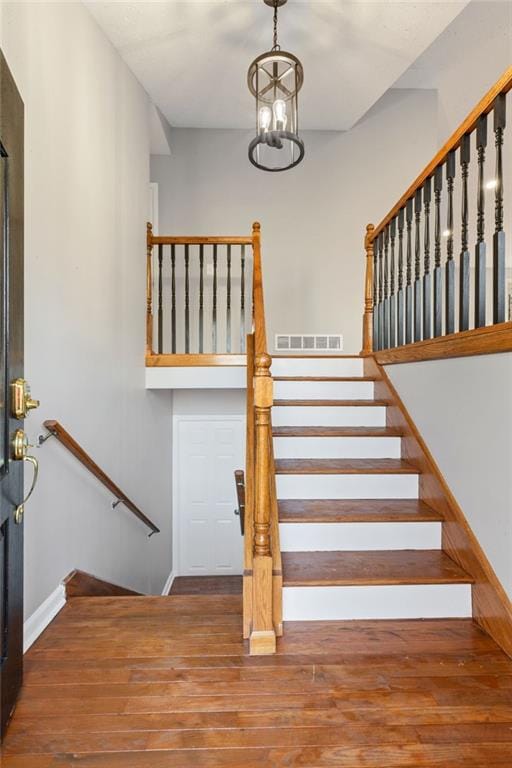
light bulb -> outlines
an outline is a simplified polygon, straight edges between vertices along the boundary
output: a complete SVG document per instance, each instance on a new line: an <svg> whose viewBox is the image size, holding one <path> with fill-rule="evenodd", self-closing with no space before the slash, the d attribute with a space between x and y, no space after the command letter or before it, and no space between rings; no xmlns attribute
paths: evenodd
<svg viewBox="0 0 512 768"><path fill-rule="evenodd" d="M267 132L270 126L272 118L272 112L269 106L262 106L259 111L259 127L260 131Z"/></svg>
<svg viewBox="0 0 512 768"><path fill-rule="evenodd" d="M285 130L287 121L286 108L286 104L284 100L278 99L273 103L274 118L275 130Z"/></svg>
<svg viewBox="0 0 512 768"><path fill-rule="evenodd" d="M485 185L486 189L491 190L496 189L498 185L498 180L494 178L489 180L488 180Z"/></svg>

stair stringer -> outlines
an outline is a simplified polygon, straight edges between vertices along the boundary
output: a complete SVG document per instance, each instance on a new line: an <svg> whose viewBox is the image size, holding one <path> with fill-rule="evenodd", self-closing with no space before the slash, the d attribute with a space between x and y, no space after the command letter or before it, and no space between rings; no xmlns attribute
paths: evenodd
<svg viewBox="0 0 512 768"><path fill-rule="evenodd" d="M374 356L366 356L364 360L364 375L375 377L375 398L387 401L386 417L387 425L402 430L401 452L403 459L417 466L420 471L419 482L419 498L443 516L442 537L442 550L473 578L472 593L472 617L496 642L508 655L512 658L512 604L458 503L452 493L445 479L399 395L382 366L378 364Z"/></svg>

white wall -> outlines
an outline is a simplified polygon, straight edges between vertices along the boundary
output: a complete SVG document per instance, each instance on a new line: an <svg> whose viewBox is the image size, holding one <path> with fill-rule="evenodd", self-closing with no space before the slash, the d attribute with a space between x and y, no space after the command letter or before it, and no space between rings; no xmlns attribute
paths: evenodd
<svg viewBox="0 0 512 768"><path fill-rule="evenodd" d="M439 466L473 530L509 596L512 598L512 487L511 478L512 454L512 354L494 355L387 366L386 371L392 380Z"/></svg>
<svg viewBox="0 0 512 768"><path fill-rule="evenodd" d="M438 93L438 144L442 145L488 90L512 63L512 3L508 0L501 2L472 0L466 7L398 81L397 86L435 88Z"/></svg>
<svg viewBox="0 0 512 768"><path fill-rule="evenodd" d="M26 105L26 375L42 407L25 423L33 443L44 419L55 418L62 424L163 531L148 541L146 530L122 505L110 509L111 496L53 439L37 452L41 467L39 486L25 511L26 615L30 614L74 567L142 591L160 591L170 570L170 512L171 422L169 394L144 391L145 243L149 172L148 97L81 3L3 3L2 8L1 44Z"/></svg>
<svg viewBox="0 0 512 768"><path fill-rule="evenodd" d="M258 218L262 222L263 262L270 344L274 333L344 333L346 352L359 352L361 345L361 322L363 307L364 260L363 239L366 223L380 219L433 154L436 147L436 96L432 91L389 91L351 132L304 132L306 156L300 167L281 174L269 174L253 168L246 156L251 134L244 131L181 129L172 131L173 153L172 157L152 156L151 179L159 184L160 232L168 234L248 234L252 221Z"/></svg>

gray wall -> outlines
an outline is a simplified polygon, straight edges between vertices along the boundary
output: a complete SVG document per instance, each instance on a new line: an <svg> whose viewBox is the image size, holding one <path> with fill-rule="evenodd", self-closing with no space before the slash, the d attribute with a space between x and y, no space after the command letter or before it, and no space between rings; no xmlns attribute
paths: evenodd
<svg viewBox="0 0 512 768"><path fill-rule="evenodd" d="M363 308L364 254L362 243L366 224L380 219L434 152L436 144L436 96L431 91L390 91L350 132L305 132L306 158L298 168L281 174L264 173L252 167L247 158L247 147L252 134L243 131L182 129L172 131L172 157L152 156L151 180L159 184L160 234L247 234L254 219L262 222L263 262L270 347L275 333L344 333L346 352L359 352L361 345L361 320Z"/></svg>
<svg viewBox="0 0 512 768"><path fill-rule="evenodd" d="M512 354L495 355L388 366L386 370L419 429L506 591L512 598L512 485L511 478L512 454Z"/></svg>
<svg viewBox="0 0 512 768"><path fill-rule="evenodd" d="M111 510L111 496L53 439L37 452L41 467L39 486L25 511L26 615L30 615L74 567L142 591L160 591L170 571L170 508L171 424L169 395L144 390L145 300L145 221L147 214L149 155L146 94L80 3L4 3L1 8L1 44L26 105L26 375L42 405L25 423L33 443L44 419L57 418L163 531L148 541L146 529L121 505Z"/></svg>

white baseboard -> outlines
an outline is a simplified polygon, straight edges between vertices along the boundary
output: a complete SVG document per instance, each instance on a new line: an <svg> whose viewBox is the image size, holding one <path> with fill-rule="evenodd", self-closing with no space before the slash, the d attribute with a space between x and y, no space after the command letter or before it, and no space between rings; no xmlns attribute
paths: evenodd
<svg viewBox="0 0 512 768"><path fill-rule="evenodd" d="M63 584L59 584L57 588L50 595L24 623L23 632L23 652L25 653L30 648L40 635L60 611L66 603L65 588Z"/></svg>
<svg viewBox="0 0 512 768"><path fill-rule="evenodd" d="M174 572L172 570L166 581L162 591L162 596L167 596L169 593L173 583L175 576Z"/></svg>

